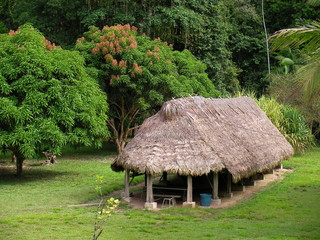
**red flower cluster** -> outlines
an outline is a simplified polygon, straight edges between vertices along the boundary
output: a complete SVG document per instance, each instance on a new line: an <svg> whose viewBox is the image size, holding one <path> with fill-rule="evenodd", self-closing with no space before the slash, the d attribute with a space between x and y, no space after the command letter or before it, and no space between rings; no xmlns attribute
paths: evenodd
<svg viewBox="0 0 320 240"><path fill-rule="evenodd" d="M112 64L112 66L117 66L118 65L118 61L115 59L113 59Z"/></svg>
<svg viewBox="0 0 320 240"><path fill-rule="evenodd" d="M82 37L77 40L77 44L81 44L86 40L84 39L86 38Z"/></svg>
<svg viewBox="0 0 320 240"><path fill-rule="evenodd" d="M122 60L119 62L119 67L124 68L126 68L127 64L127 62Z"/></svg>
<svg viewBox="0 0 320 240"><path fill-rule="evenodd" d="M48 40L44 38L43 39L43 40L45 44L46 49L49 51L51 51L57 47L55 44L56 43L52 43Z"/></svg>
<svg viewBox="0 0 320 240"><path fill-rule="evenodd" d="M159 58L160 52L151 52L153 51L148 50L146 56L144 57L149 58L150 57L155 59L158 60L159 60ZM155 46L155 50L161 51L160 50L160 48L156 47Z"/></svg>
<svg viewBox="0 0 320 240"><path fill-rule="evenodd" d="M14 30L10 30L9 32L9 36L13 36L17 34L18 32L19 34L19 30L15 31Z"/></svg>
<svg viewBox="0 0 320 240"><path fill-rule="evenodd" d="M135 38L132 34L128 37L130 25L125 25L120 28L119 25L118 26L112 27L105 27L104 34L105 35L100 36L100 42L96 43L95 47L92 49L92 53L95 54L100 52L101 51L104 53L117 53L124 49L128 50L129 49L133 49L137 48L137 43ZM81 40L79 40L79 43L81 43Z"/></svg>
<svg viewBox="0 0 320 240"><path fill-rule="evenodd" d="M100 49L96 47L94 48L90 51L94 54L96 54L100 52Z"/></svg>
<svg viewBox="0 0 320 240"><path fill-rule="evenodd" d="M142 70L140 66L136 63L133 63L133 68L134 68L132 72L131 71L131 76L133 76L134 77L136 73L140 74L141 75L143 71Z"/></svg>

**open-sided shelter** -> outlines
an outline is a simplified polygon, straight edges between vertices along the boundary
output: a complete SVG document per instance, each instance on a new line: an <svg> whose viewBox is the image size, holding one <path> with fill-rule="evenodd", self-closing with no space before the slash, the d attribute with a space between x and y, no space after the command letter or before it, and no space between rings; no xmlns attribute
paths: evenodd
<svg viewBox="0 0 320 240"><path fill-rule="evenodd" d="M187 203L192 201L192 176L205 175L214 172L214 180L217 181L217 173L225 168L232 174L232 178L235 183L243 178L251 176L256 173L271 169L280 164L281 160L288 159L293 153L293 149L283 136L254 101L248 97L244 97L225 99L214 99L197 96L166 101L159 112L145 120L134 138L128 144L116 160L116 165L121 166L126 170L126 187L125 196L129 198L128 179L129 170L147 174L147 204L153 202L152 187L152 175L159 174L165 172L188 176L188 186ZM217 183L213 192L214 198L218 198L217 193Z"/></svg>

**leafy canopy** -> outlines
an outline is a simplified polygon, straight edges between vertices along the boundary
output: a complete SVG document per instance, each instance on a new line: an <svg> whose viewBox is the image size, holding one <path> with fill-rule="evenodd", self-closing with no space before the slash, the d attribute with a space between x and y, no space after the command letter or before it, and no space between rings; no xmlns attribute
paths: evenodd
<svg viewBox="0 0 320 240"><path fill-rule="evenodd" d="M36 30L30 25L24 25L16 31L0 35L0 148L5 151L9 150L16 154L20 161L26 158L31 158L43 151L48 151L59 155L62 146L66 144L83 145L101 145L101 137L108 138L108 132L105 123L107 118L106 113L107 108L105 95L100 91L99 87L86 73L83 59L78 53L61 49L48 41Z"/></svg>
<svg viewBox="0 0 320 240"><path fill-rule="evenodd" d="M128 25L107 26L100 30L94 26L77 41L77 49L83 53L89 66L95 67L99 70L98 75L104 90L110 95L110 99L117 101L119 96L118 93L122 96L131 96L126 101L136 102L142 109L148 109L155 105L159 105L165 100L172 97L184 96L190 94L199 94L207 97L214 96L218 94L205 73L206 66L196 59L189 51L177 52L179 51L173 51L171 46L159 39L152 40L148 37L144 35L138 36L137 29Z"/></svg>

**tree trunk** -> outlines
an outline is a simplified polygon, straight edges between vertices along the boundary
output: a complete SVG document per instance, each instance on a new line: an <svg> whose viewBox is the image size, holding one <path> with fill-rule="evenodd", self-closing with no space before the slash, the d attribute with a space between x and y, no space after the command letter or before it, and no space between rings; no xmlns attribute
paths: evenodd
<svg viewBox="0 0 320 240"><path fill-rule="evenodd" d="M125 107L124 100L125 99L122 99L121 104L114 103L113 105L119 109L119 113L117 117L117 121L116 122L114 118L109 118L108 123L111 128L113 135L112 137L117 147L117 151L119 155L123 150L126 144L128 137L132 132L133 131L139 127L138 125L131 127L139 112L139 111L136 106L131 106L129 110Z"/></svg>
<svg viewBox="0 0 320 240"><path fill-rule="evenodd" d="M16 157L14 153L12 151L12 156L11 160L12 158L12 163L16 163Z"/></svg>
<svg viewBox="0 0 320 240"><path fill-rule="evenodd" d="M22 154L21 154L17 152L13 152L13 153L16 157L16 175L17 177L21 177L23 168L23 163L25 159Z"/></svg>
<svg viewBox="0 0 320 240"><path fill-rule="evenodd" d="M118 154L120 154L123 150L125 146L126 141L123 139L116 139L115 142L116 140L117 150Z"/></svg>

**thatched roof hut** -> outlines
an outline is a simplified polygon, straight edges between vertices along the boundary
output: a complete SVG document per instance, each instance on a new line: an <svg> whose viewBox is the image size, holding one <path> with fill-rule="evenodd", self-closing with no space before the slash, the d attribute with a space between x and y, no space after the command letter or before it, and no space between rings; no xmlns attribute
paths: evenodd
<svg viewBox="0 0 320 240"><path fill-rule="evenodd" d="M234 182L257 173L273 168L278 165L282 160L287 159L293 154L293 149L283 136L254 101L248 97L243 97L227 99L211 99L198 96L171 100L164 103L159 112L145 120L135 137L127 145L122 153L116 160L116 164L130 170L147 173L152 175L164 172L195 176L216 172L226 169L232 174Z"/></svg>

